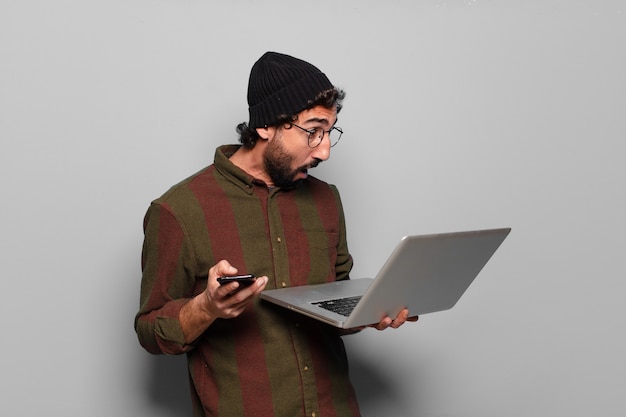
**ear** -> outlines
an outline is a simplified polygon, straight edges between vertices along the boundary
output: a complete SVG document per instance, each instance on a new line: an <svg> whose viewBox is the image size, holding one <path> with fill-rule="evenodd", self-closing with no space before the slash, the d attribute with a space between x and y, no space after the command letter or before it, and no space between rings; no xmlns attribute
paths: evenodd
<svg viewBox="0 0 626 417"><path fill-rule="evenodd" d="M256 131L260 138L264 140L267 140L275 136L276 131L276 127L272 126L265 126L267 127L257 128L256 127Z"/></svg>

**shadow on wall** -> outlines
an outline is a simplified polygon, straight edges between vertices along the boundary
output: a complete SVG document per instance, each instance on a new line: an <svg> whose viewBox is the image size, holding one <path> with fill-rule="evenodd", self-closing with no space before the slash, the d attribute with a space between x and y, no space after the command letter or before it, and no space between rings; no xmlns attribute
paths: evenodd
<svg viewBox="0 0 626 417"><path fill-rule="evenodd" d="M403 384L404 375L384 372L385 367L381 365L381 357L376 355L368 355L358 351L355 346L348 347L350 367L350 376L357 394L359 404L363 417L376 416L414 416L415 410L411 410L411 403L413 399L405 398L406 390L397 388Z"/></svg>
<svg viewBox="0 0 626 417"><path fill-rule="evenodd" d="M185 355L176 356L156 355L148 355L146 378L144 383L147 399L157 412L156 415L168 417L188 416L192 415L191 399L188 376L186 359Z"/></svg>

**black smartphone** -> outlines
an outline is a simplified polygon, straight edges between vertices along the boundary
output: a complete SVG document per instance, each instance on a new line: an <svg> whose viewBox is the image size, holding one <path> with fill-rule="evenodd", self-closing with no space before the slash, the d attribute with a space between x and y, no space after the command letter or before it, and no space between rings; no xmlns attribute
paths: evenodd
<svg viewBox="0 0 626 417"><path fill-rule="evenodd" d="M257 278L252 274L247 274L243 275L228 276L218 277L217 280L220 285L224 285L231 282L238 282L240 286L239 288L245 287L251 285Z"/></svg>

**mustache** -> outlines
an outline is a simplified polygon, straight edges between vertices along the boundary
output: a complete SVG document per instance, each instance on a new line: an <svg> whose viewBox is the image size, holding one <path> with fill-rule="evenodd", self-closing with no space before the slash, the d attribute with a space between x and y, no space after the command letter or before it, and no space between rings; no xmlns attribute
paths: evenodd
<svg viewBox="0 0 626 417"><path fill-rule="evenodd" d="M316 167L324 161L321 160L316 158L306 167L310 168L314 168Z"/></svg>

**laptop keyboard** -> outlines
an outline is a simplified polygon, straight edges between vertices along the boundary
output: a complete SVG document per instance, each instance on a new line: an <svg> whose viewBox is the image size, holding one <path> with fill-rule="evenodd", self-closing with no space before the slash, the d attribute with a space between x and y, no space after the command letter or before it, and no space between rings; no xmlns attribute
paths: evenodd
<svg viewBox="0 0 626 417"><path fill-rule="evenodd" d="M325 309L347 317L348 317L358 302L361 298L361 296L357 296L353 297L350 297L338 299L315 302L311 303Z"/></svg>

